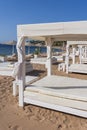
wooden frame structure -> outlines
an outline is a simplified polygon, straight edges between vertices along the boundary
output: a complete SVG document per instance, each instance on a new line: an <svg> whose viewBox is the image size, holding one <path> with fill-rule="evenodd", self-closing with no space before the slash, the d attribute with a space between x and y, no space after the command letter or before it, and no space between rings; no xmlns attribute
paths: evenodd
<svg viewBox="0 0 87 130"><path fill-rule="evenodd" d="M24 105L24 97L25 79L25 44L24 46L25 41L27 38L40 40L44 40L47 46L47 75L50 76L51 76L51 48L53 41L87 41L87 21L77 21L75 22L63 22L55 23L37 24L19 25L17 27L17 38L18 40L17 45L18 59L18 63L16 65L14 72L14 74L18 80L19 88L19 106L23 107ZM33 101L27 100L27 103L33 102L31 103L34 104L49 108L50 108L61 111L68 112L74 114L78 113L76 114L80 116L82 116L82 114L85 118L85 112L79 111L81 110L72 109L60 106L56 106L45 103L43 103L39 102L39 105L37 101L34 103ZM66 60L67 64L67 73L68 71L68 54L69 56L68 47L70 46L67 46ZM87 114L86 112L86 116L87 118Z"/></svg>
<svg viewBox="0 0 87 130"><path fill-rule="evenodd" d="M71 72L83 73L87 73L87 69L86 71L87 65L86 64L82 65L83 63L87 63L87 41L67 41L66 54L66 73ZM75 46L78 46L79 48L79 59L80 63L76 64L75 61L75 56L76 58L75 54L76 48ZM69 47L72 46L73 46L72 61L72 66L70 65L69 67ZM84 57L82 57L83 55L84 53ZM83 67L83 71L82 69Z"/></svg>

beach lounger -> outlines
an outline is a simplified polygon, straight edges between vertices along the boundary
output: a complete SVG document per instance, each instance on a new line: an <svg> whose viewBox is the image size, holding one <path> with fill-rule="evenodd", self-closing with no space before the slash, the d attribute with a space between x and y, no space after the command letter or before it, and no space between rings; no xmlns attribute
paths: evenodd
<svg viewBox="0 0 87 130"><path fill-rule="evenodd" d="M47 58L46 57L38 58L40 57L36 58L31 58L31 62L30 60L31 63L40 64L45 64L45 66L47 62ZM54 56L52 59L52 63L56 63L57 61L57 60Z"/></svg>
<svg viewBox="0 0 87 130"><path fill-rule="evenodd" d="M87 64L72 64L69 66L69 70L67 71L71 72L80 73L87 74Z"/></svg>
<svg viewBox="0 0 87 130"><path fill-rule="evenodd" d="M4 62L8 59L7 58L6 56L0 56L0 62Z"/></svg>
<svg viewBox="0 0 87 130"><path fill-rule="evenodd" d="M2 62L4 63L0 63L0 75L7 76L12 76L12 72L14 68L15 62ZM30 62L26 62L26 73L33 71L33 67L31 63Z"/></svg>

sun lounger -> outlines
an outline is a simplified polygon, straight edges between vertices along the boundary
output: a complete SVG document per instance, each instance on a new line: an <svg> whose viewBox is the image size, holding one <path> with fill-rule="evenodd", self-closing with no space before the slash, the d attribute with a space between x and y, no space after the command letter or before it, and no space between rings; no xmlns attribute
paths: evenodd
<svg viewBox="0 0 87 130"><path fill-rule="evenodd" d="M82 73L87 74L87 64L73 64L69 66L69 70L67 71L71 72Z"/></svg>
<svg viewBox="0 0 87 130"><path fill-rule="evenodd" d="M4 62L8 59L7 58L6 56L0 56L0 62Z"/></svg>
<svg viewBox="0 0 87 130"><path fill-rule="evenodd" d="M31 58L31 62L30 60L31 63L40 64L45 64L46 66L47 58L43 57L41 58ZM57 60L54 56L52 59L52 63L56 63L57 61Z"/></svg>
<svg viewBox="0 0 87 130"><path fill-rule="evenodd" d="M8 76L12 76L12 72L14 68L15 64L14 62L2 62L4 63L0 63L0 75ZM33 67L31 63L30 62L26 62L26 73L33 71Z"/></svg>

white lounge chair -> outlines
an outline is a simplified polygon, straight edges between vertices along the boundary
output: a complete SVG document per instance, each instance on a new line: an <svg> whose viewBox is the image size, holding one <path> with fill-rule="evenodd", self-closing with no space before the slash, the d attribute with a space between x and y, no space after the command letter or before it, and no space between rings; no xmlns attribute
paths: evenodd
<svg viewBox="0 0 87 130"><path fill-rule="evenodd" d="M7 58L6 56L0 56L0 62L4 62L8 59Z"/></svg>
<svg viewBox="0 0 87 130"><path fill-rule="evenodd" d="M40 64L45 64L45 66L47 62L47 58L46 57L38 58L40 57L36 58L31 58L31 62L30 60L31 63ZM57 60L54 56L52 59L52 63L56 63L57 61Z"/></svg>
<svg viewBox="0 0 87 130"><path fill-rule="evenodd" d="M12 72L14 68L15 64L14 62L2 62L4 63L0 63L0 75L8 76L12 76ZM26 62L26 73L33 71L33 67L31 63L30 62Z"/></svg>
<svg viewBox="0 0 87 130"><path fill-rule="evenodd" d="M82 73L87 74L87 64L71 64L69 67L68 71L71 72Z"/></svg>

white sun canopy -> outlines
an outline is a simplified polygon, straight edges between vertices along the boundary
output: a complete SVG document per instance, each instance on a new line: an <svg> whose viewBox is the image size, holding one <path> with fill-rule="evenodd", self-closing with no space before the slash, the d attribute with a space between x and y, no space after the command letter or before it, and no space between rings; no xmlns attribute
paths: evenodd
<svg viewBox="0 0 87 130"><path fill-rule="evenodd" d="M51 47L54 41L87 41L87 21L79 21L75 22L65 22L53 23L37 24L19 25L17 27L17 36L18 40L17 45L18 58L18 62L15 66L13 73L14 77L15 75L17 80L18 78L19 88L19 106L23 106L24 100L24 96L25 78L25 42L27 38L31 39L44 40L46 42L47 48L47 75L50 76L51 76ZM68 49L68 45L67 47L67 53L66 57L67 65L67 71L68 69L68 53L69 55Z"/></svg>
<svg viewBox="0 0 87 130"><path fill-rule="evenodd" d="M19 25L17 27L17 36L18 40L17 44L18 60L19 58L18 63L19 64L15 66L17 67L14 71L16 76L18 72L21 64L23 63L25 59L24 58L25 53L24 48L24 44L22 43L25 43L26 38L34 39L43 40L45 41L48 49L47 49L48 54L48 58L49 60L51 55L51 51L50 49L53 42L53 41L87 41L87 21L76 21L72 22L64 22L52 23L36 24ZM49 62L49 66L50 66L50 60ZM49 68L49 72L50 74L50 70ZM84 44L83 42L81 43ZM51 67L47 67L50 68L51 68Z"/></svg>
<svg viewBox="0 0 87 130"><path fill-rule="evenodd" d="M67 45L82 45L87 46L87 41L67 41Z"/></svg>
<svg viewBox="0 0 87 130"><path fill-rule="evenodd" d="M75 40L80 41L87 41L87 21L76 21L74 22L64 22L52 23L36 24L19 25L17 27L17 34L18 38L24 36L22 37L27 37L32 39L45 40L46 37L49 37L54 38L52 39L59 41L57 40L62 41L77 41Z"/></svg>

